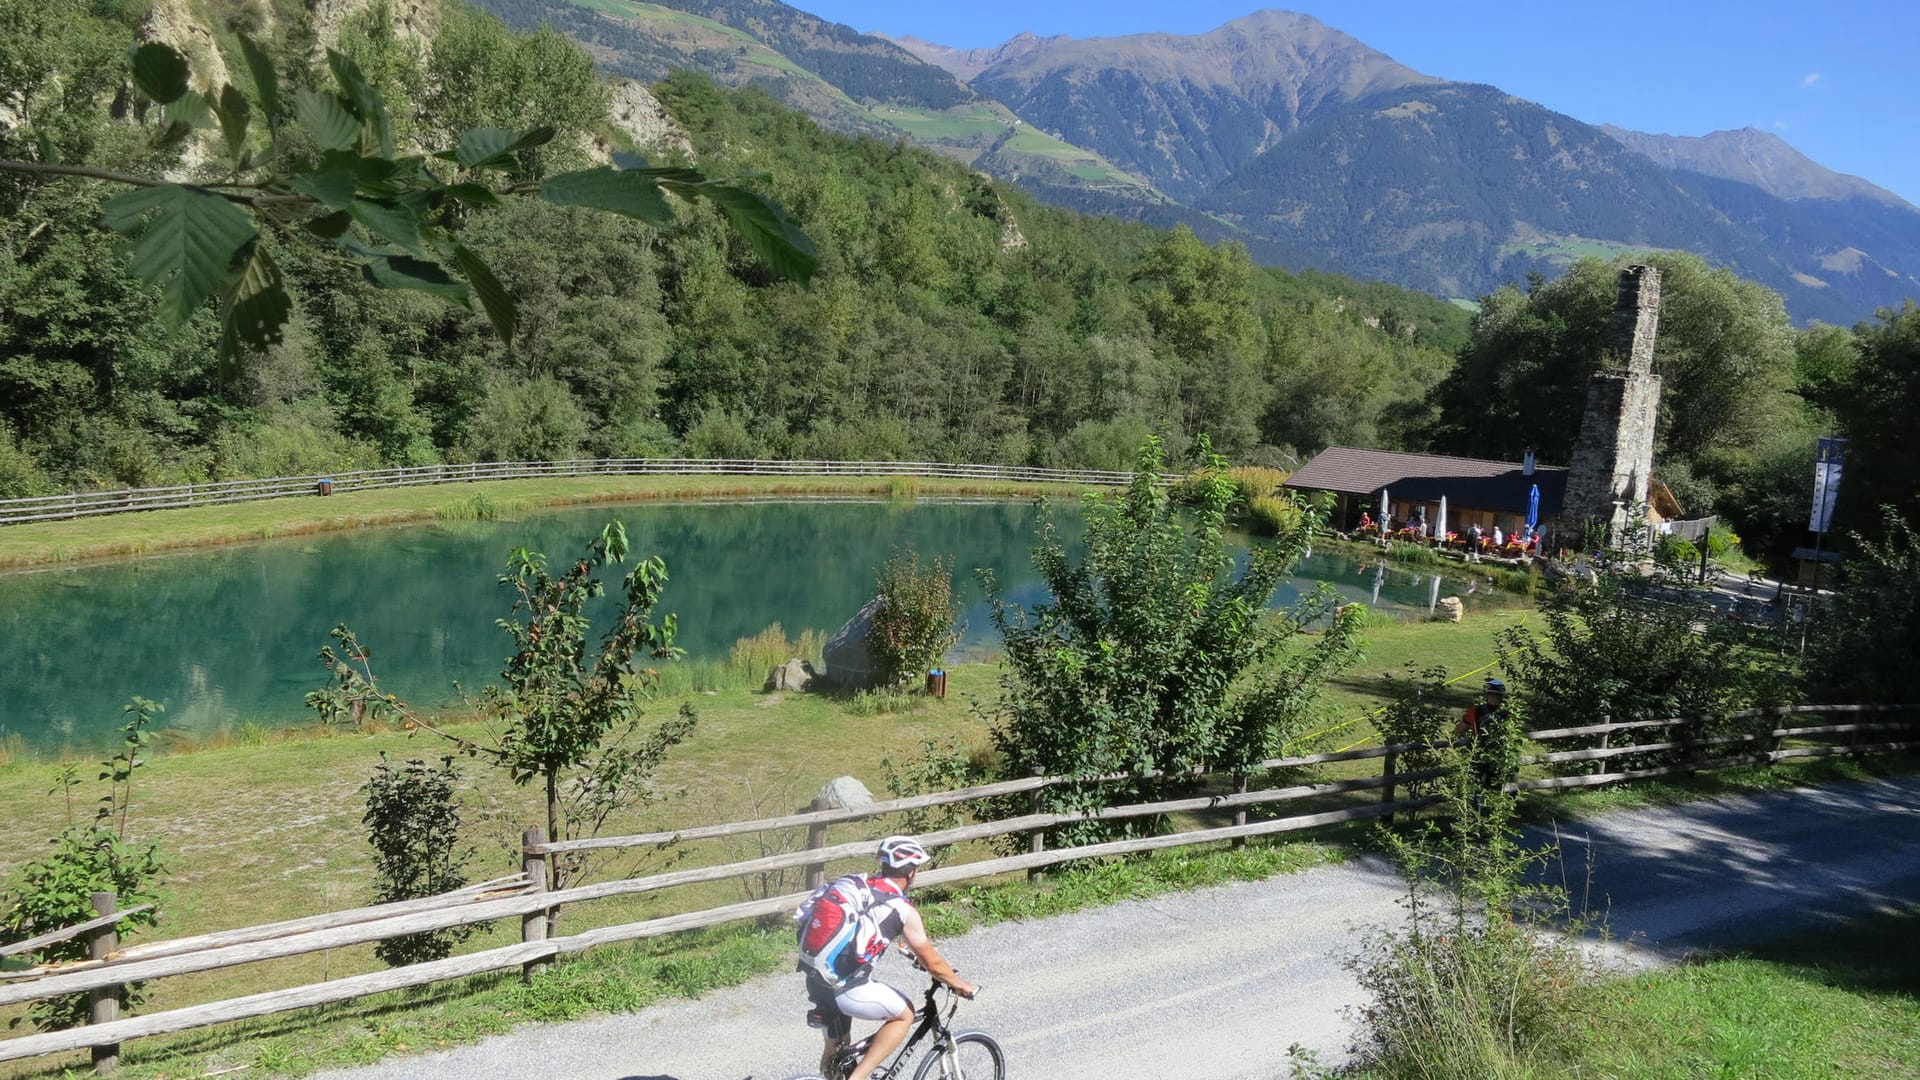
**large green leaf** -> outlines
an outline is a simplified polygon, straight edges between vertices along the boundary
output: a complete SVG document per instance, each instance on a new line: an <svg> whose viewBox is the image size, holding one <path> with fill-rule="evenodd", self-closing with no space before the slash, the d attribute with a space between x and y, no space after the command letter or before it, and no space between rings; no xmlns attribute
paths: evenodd
<svg viewBox="0 0 1920 1080"><path fill-rule="evenodd" d="M456 150L437 155L469 169L494 168L510 168L514 163L513 155L519 151L536 147L551 141L556 133L554 128L546 126L522 132L498 128L476 128L461 133Z"/></svg>
<svg viewBox="0 0 1920 1080"><path fill-rule="evenodd" d="M818 256L811 241L778 204L741 188L725 184L711 182L699 186L699 192L714 202L725 214L736 232L774 271L791 280L807 283L818 269Z"/></svg>
<svg viewBox="0 0 1920 1080"><path fill-rule="evenodd" d="M445 190L446 195L469 206L488 206L497 205L500 201L499 195L490 188L483 184L469 182L450 185Z"/></svg>
<svg viewBox="0 0 1920 1080"><path fill-rule="evenodd" d="M458 245L452 250L455 261L472 286L476 296L504 345L510 345L516 328L515 305L510 295L481 258L463 245Z"/></svg>
<svg viewBox="0 0 1920 1080"><path fill-rule="evenodd" d="M215 120L212 105L204 95L194 91L187 91L161 109L164 132L155 145L171 146L184 137L183 133L214 126Z"/></svg>
<svg viewBox="0 0 1920 1080"><path fill-rule="evenodd" d="M382 96L365 78L353 60L337 50L328 50L328 63L350 106L363 125L361 147L364 154L378 153L382 157L391 157L394 151L389 114Z"/></svg>
<svg viewBox="0 0 1920 1080"><path fill-rule="evenodd" d="M419 254L423 251L420 234L422 223L420 216L411 208L397 203L356 198L346 208L353 218L373 235L390 242L411 254Z"/></svg>
<svg viewBox="0 0 1920 1080"><path fill-rule="evenodd" d="M541 184L540 194L543 199L556 205L589 207L622 215L656 225L666 225L671 219L671 212L656 179L640 171L619 171L604 166L550 177Z"/></svg>
<svg viewBox="0 0 1920 1080"><path fill-rule="evenodd" d="M244 266L225 297L220 354L223 368L230 377L242 355L248 351L263 351L281 340L284 328L291 314L291 304L279 271L264 244L256 240Z"/></svg>
<svg viewBox="0 0 1920 1080"><path fill-rule="evenodd" d="M250 36L241 35L240 44L245 61L252 76L263 113L271 126L277 126L279 115L279 86L277 74L271 58Z"/></svg>
<svg viewBox="0 0 1920 1080"><path fill-rule="evenodd" d="M131 75L136 86L151 100L164 105L174 102L187 92L189 79L189 67L186 58L169 46L152 41L134 49L131 59Z"/></svg>
<svg viewBox="0 0 1920 1080"><path fill-rule="evenodd" d="M216 111L230 156L236 160L240 158L245 148L245 142L250 120L250 107L246 97L230 84L222 88Z"/></svg>
<svg viewBox="0 0 1920 1080"><path fill-rule="evenodd" d="M403 289L426 292L449 300L462 301L467 299L469 292L465 284L449 276L443 268L431 262L399 255L373 254L368 256L363 264L363 272L368 281L378 287L392 289Z"/></svg>
<svg viewBox="0 0 1920 1080"><path fill-rule="evenodd" d="M308 88L301 88L295 94L295 113L300 123L322 148L330 150L355 150L359 144L359 122L341 100L336 96Z"/></svg>
<svg viewBox="0 0 1920 1080"><path fill-rule="evenodd" d="M184 323L201 304L230 281L237 254L258 235L251 219L241 208L204 190L180 185L135 188L105 202L101 220L108 228L134 238L130 269L141 280L165 286L160 315L173 327Z"/></svg>
<svg viewBox="0 0 1920 1080"><path fill-rule="evenodd" d="M343 210L310 219L304 223L304 228L312 234L328 239L337 239L347 234L351 226L353 219L350 214Z"/></svg>
<svg viewBox="0 0 1920 1080"><path fill-rule="evenodd" d="M305 195L334 210L345 210L353 203L357 190L356 179L351 169L329 167L324 165L319 169L289 177L288 186L295 192Z"/></svg>

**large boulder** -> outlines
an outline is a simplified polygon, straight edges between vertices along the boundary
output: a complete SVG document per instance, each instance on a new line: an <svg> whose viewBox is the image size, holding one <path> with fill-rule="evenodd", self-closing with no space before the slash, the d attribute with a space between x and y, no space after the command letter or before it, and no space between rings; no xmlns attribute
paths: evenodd
<svg viewBox="0 0 1920 1080"><path fill-rule="evenodd" d="M867 690L879 686L879 677L868 643L868 636L875 617L884 603L883 597L875 596L829 638L824 649L825 678L837 687L848 690Z"/></svg>
<svg viewBox="0 0 1920 1080"><path fill-rule="evenodd" d="M811 663L805 659L795 658L770 670L763 684L763 691L789 691L798 692L810 689L818 673Z"/></svg>
<svg viewBox="0 0 1920 1080"><path fill-rule="evenodd" d="M873 795L860 780L851 776L841 776L830 781L816 793L810 805L810 809L850 809L868 805L875 801Z"/></svg>
<svg viewBox="0 0 1920 1080"><path fill-rule="evenodd" d="M1458 596L1447 596L1439 599L1434 616L1435 620L1458 623L1463 620L1465 610L1463 601Z"/></svg>

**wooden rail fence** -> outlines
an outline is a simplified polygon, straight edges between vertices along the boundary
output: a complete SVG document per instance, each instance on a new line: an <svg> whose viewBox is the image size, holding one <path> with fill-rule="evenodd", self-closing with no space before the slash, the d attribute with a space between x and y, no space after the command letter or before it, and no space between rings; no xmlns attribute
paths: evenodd
<svg viewBox="0 0 1920 1080"><path fill-rule="evenodd" d="M1037 776L860 805L636 835L549 842L538 828L523 835L523 872L433 897L321 914L270 924L121 947L109 937L115 924L110 893L95 899L102 918L0 949L0 955L25 954L55 941L90 933L95 944L91 958L0 973L0 1006L13 1006L58 995L86 993L97 1003L90 1025L0 1041L0 1062L90 1048L98 1070L110 1069L127 1039L193 1029L512 968L532 972L560 956L615 942L634 941L791 911L806 894L796 892L548 938L546 913L563 905L869 858L874 839L828 844L828 828L906 812L1038 793L1049 787L1130 779ZM938 867L920 875L922 885L954 884L1093 858L1273 835L1412 812L1441 802L1435 793L1398 797L1400 790L1444 776L1445 767L1395 771L1408 754L1445 749L1445 743L1380 746L1264 761L1244 774L1193 772L1188 778L1231 788L1221 793L1055 814L1019 799L1034 812L928 832L921 839L934 848L1024 833L1031 838L1024 853ZM1652 732L1654 741L1527 754L1522 767L1607 764L1629 758L1618 771L1523 777L1508 787L1516 791L1576 787L1810 757L1906 752L1920 749L1920 706L1810 705L1751 710L1719 716L1602 723L1527 733L1534 743ZM517 917L523 925L521 942L439 960L133 1017L116 1017L125 984L382 941L397 936ZM803 828L809 840L805 848L741 861L547 890L547 861L554 855L592 850L655 849L715 839ZM1234 823L1146 837L1060 848L1045 847L1046 830L1070 823L1196 813L1230 815ZM1380 776L1249 790L1248 780L1277 770L1382 759ZM1341 800L1334 808L1249 822L1247 809L1329 797ZM1792 716L1885 717L1793 727ZM1704 726L1726 733L1690 738L1678 734ZM1375 790L1379 799L1354 799Z"/></svg>
<svg viewBox="0 0 1920 1080"><path fill-rule="evenodd" d="M357 470L336 473L65 494L0 500L0 525L56 520L148 510L179 508L385 488L514 479L623 475L833 476L951 478L1001 482L1049 482L1106 486L1125 485L1132 477L1126 472L924 462L779 461L738 459L632 458L521 462L496 462Z"/></svg>

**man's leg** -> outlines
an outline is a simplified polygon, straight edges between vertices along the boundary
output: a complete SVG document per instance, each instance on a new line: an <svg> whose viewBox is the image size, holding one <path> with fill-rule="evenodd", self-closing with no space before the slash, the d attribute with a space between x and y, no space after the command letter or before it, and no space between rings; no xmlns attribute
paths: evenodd
<svg viewBox="0 0 1920 1080"><path fill-rule="evenodd" d="M848 1080L866 1080L905 1039L915 1018L914 1008L903 993L883 983L867 982L843 992L836 1000L839 1010L847 1016L864 1020L878 1021L883 1024L872 1037L859 1064L848 1076Z"/></svg>
<svg viewBox="0 0 1920 1080"><path fill-rule="evenodd" d="M848 1075L848 1080L866 1080L904 1040L912 1025L914 1018L913 1009L909 1006L900 1014L886 1021L874 1035L865 1054L856 1068Z"/></svg>

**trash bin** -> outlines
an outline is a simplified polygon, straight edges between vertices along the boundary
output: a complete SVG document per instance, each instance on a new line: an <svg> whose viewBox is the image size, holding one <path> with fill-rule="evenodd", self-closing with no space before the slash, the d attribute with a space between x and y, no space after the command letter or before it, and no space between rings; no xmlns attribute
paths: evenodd
<svg viewBox="0 0 1920 1080"><path fill-rule="evenodd" d="M333 491L334 482L332 478L319 478L316 483L316 494L323 496L331 495Z"/></svg>
<svg viewBox="0 0 1920 1080"><path fill-rule="evenodd" d="M946 693L947 675L944 670L935 668L928 671L926 682L926 690L929 695L936 698L944 699Z"/></svg>

